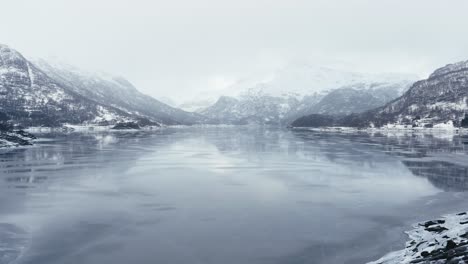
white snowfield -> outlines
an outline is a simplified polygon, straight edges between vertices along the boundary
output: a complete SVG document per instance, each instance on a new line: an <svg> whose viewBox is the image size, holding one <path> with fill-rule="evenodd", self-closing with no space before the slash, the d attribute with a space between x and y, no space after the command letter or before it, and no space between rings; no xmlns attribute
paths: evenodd
<svg viewBox="0 0 468 264"><path fill-rule="evenodd" d="M464 212L457 214L447 215L439 219L416 224L413 230L407 232L410 239L406 244L405 249L390 253L378 260L368 263L369 264L402 264L417 263L432 264L455 263L459 264L468 263L468 214Z"/></svg>

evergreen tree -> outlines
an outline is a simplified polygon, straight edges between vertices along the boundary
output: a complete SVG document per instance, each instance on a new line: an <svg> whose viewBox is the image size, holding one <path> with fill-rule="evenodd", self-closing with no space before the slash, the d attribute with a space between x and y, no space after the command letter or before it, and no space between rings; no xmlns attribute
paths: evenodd
<svg viewBox="0 0 468 264"><path fill-rule="evenodd" d="M461 122L461 127L466 128L468 128L468 115L465 115L465 117Z"/></svg>

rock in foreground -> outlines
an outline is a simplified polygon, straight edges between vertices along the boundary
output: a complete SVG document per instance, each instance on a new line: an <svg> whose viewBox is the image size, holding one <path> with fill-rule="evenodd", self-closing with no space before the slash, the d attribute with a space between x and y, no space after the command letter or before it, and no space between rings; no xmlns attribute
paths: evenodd
<svg viewBox="0 0 468 264"><path fill-rule="evenodd" d="M406 243L406 248L400 251L390 253L382 258L368 264L400 264L413 263L436 264L448 263L455 264L468 263L468 213L460 213L453 215L448 215L440 219L425 222L417 224L413 230L407 232L411 240Z"/></svg>

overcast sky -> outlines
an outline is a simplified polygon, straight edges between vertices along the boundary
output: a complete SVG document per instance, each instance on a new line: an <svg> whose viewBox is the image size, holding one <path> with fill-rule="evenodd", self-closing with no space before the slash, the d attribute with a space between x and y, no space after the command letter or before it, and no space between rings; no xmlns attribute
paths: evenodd
<svg viewBox="0 0 468 264"><path fill-rule="evenodd" d="M139 90L156 97L169 96L180 101L205 90L220 89L254 72L277 67L298 59L318 63L318 59L347 62L354 70L378 72L407 72L424 76L434 69L448 63L468 59L468 1L462 0L292 0L277 1L273 0L100 0L0 0L0 42L9 45L28 56L47 58L54 57L87 69L98 69L124 76L137 86Z"/></svg>

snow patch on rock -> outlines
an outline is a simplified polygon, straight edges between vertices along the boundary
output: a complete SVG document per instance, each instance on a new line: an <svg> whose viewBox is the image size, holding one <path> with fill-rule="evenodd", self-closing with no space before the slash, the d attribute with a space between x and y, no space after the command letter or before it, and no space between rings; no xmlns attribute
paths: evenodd
<svg viewBox="0 0 468 264"><path fill-rule="evenodd" d="M455 263L468 263L468 215L466 212L457 214L447 215L439 219L419 223L413 226L413 230L407 232L410 239L406 244L405 249L387 254L379 260L368 263L369 264L402 264L417 263L432 264Z"/></svg>

